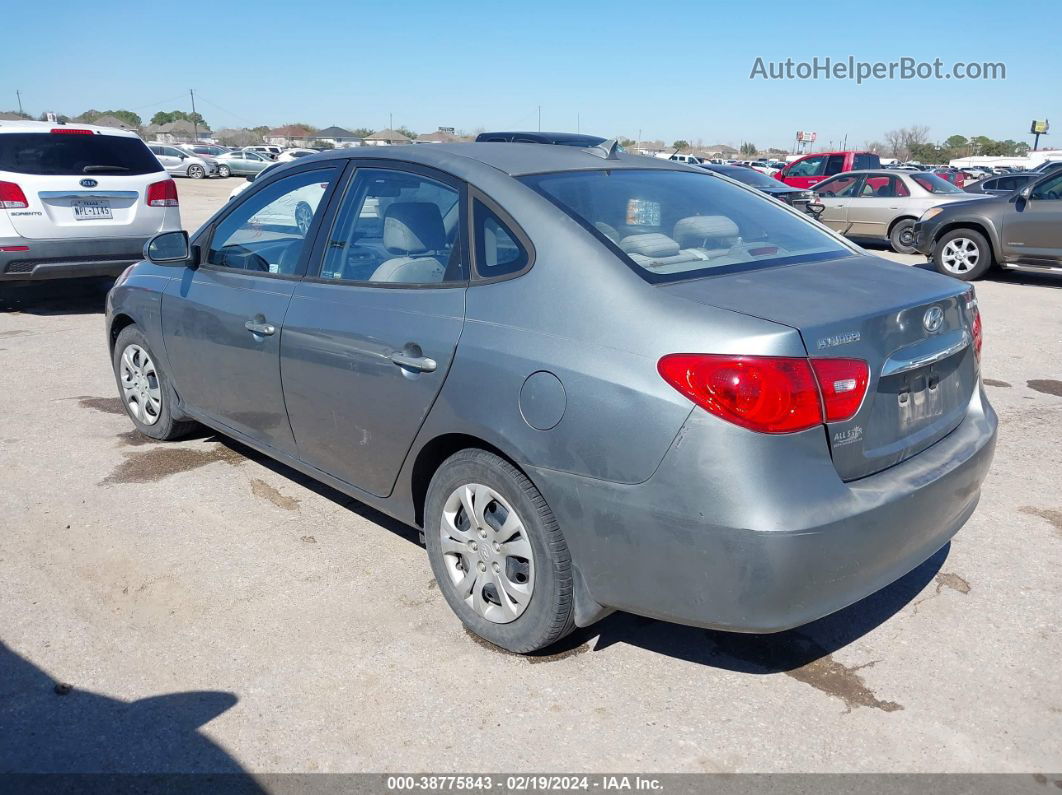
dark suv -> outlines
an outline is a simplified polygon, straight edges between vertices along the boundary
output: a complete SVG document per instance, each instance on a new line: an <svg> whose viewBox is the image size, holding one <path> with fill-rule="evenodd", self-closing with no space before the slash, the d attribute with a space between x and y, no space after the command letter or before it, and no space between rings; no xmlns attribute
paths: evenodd
<svg viewBox="0 0 1062 795"><path fill-rule="evenodd" d="M980 279L995 263L1005 268L1035 271L1062 271L1062 170L1056 170L1011 194L978 201L960 202L929 208L914 226L916 250L930 256L938 272L964 280Z"/></svg>

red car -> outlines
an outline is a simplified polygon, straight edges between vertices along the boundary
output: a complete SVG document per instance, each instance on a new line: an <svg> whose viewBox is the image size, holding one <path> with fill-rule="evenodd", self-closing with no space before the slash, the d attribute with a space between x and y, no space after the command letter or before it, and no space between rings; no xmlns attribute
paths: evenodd
<svg viewBox="0 0 1062 795"><path fill-rule="evenodd" d="M962 171L954 169L940 169L932 169L928 171L960 188L964 187L966 176Z"/></svg>
<svg viewBox="0 0 1062 795"><path fill-rule="evenodd" d="M790 186L807 189L830 176L849 171L881 168L880 158L876 153L861 151L838 151L809 154L789 163L774 175L776 179Z"/></svg>

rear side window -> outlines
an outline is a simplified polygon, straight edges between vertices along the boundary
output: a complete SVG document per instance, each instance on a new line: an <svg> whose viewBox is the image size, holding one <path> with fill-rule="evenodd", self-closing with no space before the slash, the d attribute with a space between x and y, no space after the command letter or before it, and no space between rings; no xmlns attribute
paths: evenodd
<svg viewBox="0 0 1062 795"><path fill-rule="evenodd" d="M473 203L473 213L477 275L482 279L488 279L520 272L528 263L528 252L501 218L477 198Z"/></svg>
<svg viewBox="0 0 1062 795"><path fill-rule="evenodd" d="M855 153L854 158L853 170L875 169L874 170L881 168L879 155L870 153Z"/></svg>
<svg viewBox="0 0 1062 795"><path fill-rule="evenodd" d="M844 171L844 155L831 155L828 159L825 171L825 175L828 176L841 173Z"/></svg>
<svg viewBox="0 0 1062 795"><path fill-rule="evenodd" d="M111 135L34 133L0 134L0 171L34 175L65 175L110 174L136 175L160 172L160 165L144 143L138 138Z"/></svg>

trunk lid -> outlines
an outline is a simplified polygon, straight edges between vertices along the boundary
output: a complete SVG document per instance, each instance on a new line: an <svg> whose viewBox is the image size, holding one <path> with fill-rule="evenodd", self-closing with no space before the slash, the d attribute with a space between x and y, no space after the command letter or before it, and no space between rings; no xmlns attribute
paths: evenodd
<svg viewBox="0 0 1062 795"><path fill-rule="evenodd" d="M826 424L833 462L842 479L851 480L875 473L913 456L947 435L961 422L978 379L971 332L972 318L967 302L969 287L946 277L875 258L856 256L842 259L710 277L662 286L662 290L697 302L769 320L798 330L811 357L859 358L869 363L870 377L865 399L852 420Z"/></svg>

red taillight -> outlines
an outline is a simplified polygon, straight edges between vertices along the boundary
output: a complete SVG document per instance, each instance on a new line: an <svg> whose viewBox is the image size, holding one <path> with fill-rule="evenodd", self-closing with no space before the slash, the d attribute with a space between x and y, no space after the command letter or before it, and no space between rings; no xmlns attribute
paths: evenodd
<svg viewBox="0 0 1062 795"><path fill-rule="evenodd" d="M0 208L7 209L24 209L28 207L28 203L24 193L18 184L4 181L0 181Z"/></svg>
<svg viewBox="0 0 1062 795"><path fill-rule="evenodd" d="M179 205L176 183L172 179L168 179L149 185L147 192L147 205L155 207L175 207Z"/></svg>
<svg viewBox="0 0 1062 795"><path fill-rule="evenodd" d="M857 413L865 396L869 380L869 368L867 362L858 359L824 358L810 360L817 378L822 397L826 422L839 422L849 420Z"/></svg>
<svg viewBox="0 0 1062 795"><path fill-rule="evenodd" d="M54 128L49 131L53 134L69 134L90 135L94 134L93 131L85 129L69 128Z"/></svg>
<svg viewBox="0 0 1062 795"><path fill-rule="evenodd" d="M10 246L0 246L0 252L21 252L28 251L30 247L23 245L12 245Z"/></svg>
<svg viewBox="0 0 1062 795"><path fill-rule="evenodd" d="M983 330L982 321L977 304L976 299L972 299L968 301L968 307L972 315L971 332L972 332L975 360L978 366L980 365L983 341Z"/></svg>
<svg viewBox="0 0 1062 795"><path fill-rule="evenodd" d="M758 432L777 434L802 431L823 423L849 420L857 412L865 396L869 380L869 368L866 362L858 359L811 359L790 357L738 356L703 354L671 354L663 357L658 364L658 371L667 382L698 405L720 418Z"/></svg>
<svg viewBox="0 0 1062 795"><path fill-rule="evenodd" d="M673 354L663 357L658 364L658 371L667 382L707 411L735 424L763 433L788 433L807 429L824 422L818 388L808 359L798 358L691 354Z"/></svg>

